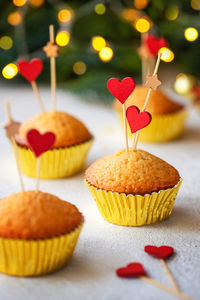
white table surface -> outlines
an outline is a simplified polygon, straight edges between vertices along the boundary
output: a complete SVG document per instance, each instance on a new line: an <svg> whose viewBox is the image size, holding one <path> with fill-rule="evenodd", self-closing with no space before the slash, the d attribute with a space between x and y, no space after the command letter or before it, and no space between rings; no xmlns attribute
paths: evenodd
<svg viewBox="0 0 200 300"><path fill-rule="evenodd" d="M143 249L145 245L150 244L160 245L165 244L173 246L177 254L167 262L183 292L188 293L196 299L200 299L200 209L200 116L196 111L192 110L189 117L187 129L183 138L174 142L163 144L139 144L142 148L162 158L177 168L183 179L183 183L177 198L171 217L166 221L145 227L132 228L113 225L103 220L83 180L84 172L71 178L51 181L41 181L41 190L55 194L61 198L74 203L85 216L85 224L73 257L67 267L51 275L34 278L17 278L0 274L0 300L79 300L134 300L176 299L177 298L138 279L121 279L116 277L115 270L119 267L135 261L143 263L150 277L170 286L169 280L160 262L144 253ZM95 137L95 142L88 156L87 165L107 154L121 149L124 145L117 117L111 109L97 104L91 104L81 101L76 97L62 91L57 92L57 108L68 112L83 120ZM21 121L39 112L38 105L29 85L22 87L1 86L0 115L0 124L6 119L2 100L6 99L10 101L14 119ZM2 129L0 129L0 197L19 191L19 184L11 149ZM42 88L41 93L46 107L50 107L50 89ZM36 183L33 179L25 178L26 189L33 189Z"/></svg>

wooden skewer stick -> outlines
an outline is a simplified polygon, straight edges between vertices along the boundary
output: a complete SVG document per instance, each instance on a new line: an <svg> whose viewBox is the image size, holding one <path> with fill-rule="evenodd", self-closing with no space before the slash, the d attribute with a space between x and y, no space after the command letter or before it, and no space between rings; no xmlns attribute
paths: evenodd
<svg viewBox="0 0 200 300"><path fill-rule="evenodd" d="M126 105L124 102L123 107L123 113L124 127L125 141L126 152L128 152L128 137L127 126L126 111Z"/></svg>
<svg viewBox="0 0 200 300"><path fill-rule="evenodd" d="M14 137L11 137L10 140L11 145L13 152L16 164L18 174L20 183L21 191L24 192L24 185L22 175L21 169L20 167L18 154L17 147ZM8 123L11 123L12 121L11 113L10 108L10 106L8 102L5 102L5 106L7 114L8 119Z"/></svg>
<svg viewBox="0 0 200 300"><path fill-rule="evenodd" d="M145 281L161 289L178 297L185 300L193 300L192 296L191 298L190 296L178 291L164 285L150 278L145 276L141 276L140 278Z"/></svg>
<svg viewBox="0 0 200 300"><path fill-rule="evenodd" d="M38 87L35 81L32 81L31 83L33 90L35 93L37 98L42 112L44 112L45 111L44 106L42 102L42 101L39 91Z"/></svg>
<svg viewBox="0 0 200 300"><path fill-rule="evenodd" d="M147 59L142 57L142 62L141 60L142 68L142 83L144 86L146 78L149 67L149 63ZM144 42L147 35L146 33L141 33L141 47L145 46L144 45Z"/></svg>
<svg viewBox="0 0 200 300"><path fill-rule="evenodd" d="M176 282L174 277L168 267L164 259L160 259L163 266L165 270L168 275L168 276L172 283L175 289L179 292L181 292L181 291L178 286Z"/></svg>
<svg viewBox="0 0 200 300"><path fill-rule="evenodd" d="M51 85L52 101L52 108L54 112L56 109L56 64L55 57L53 56L51 56L50 59L51 78ZM50 42L53 43L54 43L54 26L52 25L51 24L49 28L50 38Z"/></svg>
<svg viewBox="0 0 200 300"><path fill-rule="evenodd" d="M39 189L40 174L41 161L41 157L40 155L37 159L36 174L36 191L40 190Z"/></svg>
<svg viewBox="0 0 200 300"><path fill-rule="evenodd" d="M133 139L133 151L135 151L136 150L139 138L140 131L141 130L137 131ZM158 56L154 70L153 75L153 76L156 75L159 67L161 57L162 53L159 53ZM149 99L151 94L152 88L149 88L145 102L142 112L144 112L145 111L148 104Z"/></svg>

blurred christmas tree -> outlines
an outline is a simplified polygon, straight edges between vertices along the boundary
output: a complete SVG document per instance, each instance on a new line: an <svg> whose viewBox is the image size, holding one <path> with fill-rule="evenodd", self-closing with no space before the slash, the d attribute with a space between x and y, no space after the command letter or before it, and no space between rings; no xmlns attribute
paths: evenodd
<svg viewBox="0 0 200 300"><path fill-rule="evenodd" d="M60 54L57 60L57 81L61 84L67 84L68 88L81 94L85 91L90 91L90 97L95 97L104 93L106 79L111 76L140 74L141 65L137 50L140 44L141 32L149 31L154 34L163 36L168 40L170 49L174 52L175 58L172 63L179 64L181 72L189 72L196 76L200 75L200 61L198 56L200 49L198 34L200 27L199 13L200 9L200 0L167 0L150 0L142 0L78 1L26 0L0 1L0 29L1 33L0 44L0 65L3 72L3 78L13 78L18 70L12 67L6 71L5 66L10 63L16 63L19 58L27 58L38 57L44 59L45 69L40 77L40 81L49 82L49 60L45 58L42 48L49 39L49 24L54 24L56 33L56 41L60 48ZM23 80L17 76L12 81Z"/></svg>

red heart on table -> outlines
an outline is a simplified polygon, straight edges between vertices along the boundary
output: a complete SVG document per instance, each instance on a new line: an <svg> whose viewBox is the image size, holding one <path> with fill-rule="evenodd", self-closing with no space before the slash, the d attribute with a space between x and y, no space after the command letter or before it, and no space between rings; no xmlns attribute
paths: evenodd
<svg viewBox="0 0 200 300"><path fill-rule="evenodd" d="M30 82L36 81L35 80L40 74L43 68L43 64L41 60L37 58L33 58L29 63L27 60L20 60L18 63L18 69L20 74Z"/></svg>
<svg viewBox="0 0 200 300"><path fill-rule="evenodd" d="M47 132L41 135L39 131L35 129L30 129L32 130L29 130L26 136L27 141L30 148L34 153L36 157L38 157L43 153L51 149L56 139L56 138L55 134L51 132Z"/></svg>
<svg viewBox="0 0 200 300"><path fill-rule="evenodd" d="M124 267L120 268L116 270L116 272L117 276L125 278L134 278L147 275L146 274L146 273L145 269L144 269L142 264L138 263L131 263Z"/></svg>
<svg viewBox="0 0 200 300"><path fill-rule="evenodd" d="M167 40L161 37L162 38L158 38L152 35L148 35L145 40L146 44L147 47L150 53L155 56L157 55L159 50L161 49L159 48L166 47L168 45Z"/></svg>
<svg viewBox="0 0 200 300"><path fill-rule="evenodd" d="M164 260L171 256L174 252L174 249L172 247L168 246L162 246L158 247L150 245L146 245L148 246L145 246L144 251L150 255L160 259L164 259Z"/></svg>
<svg viewBox="0 0 200 300"><path fill-rule="evenodd" d="M116 78L112 78L108 80L107 85L107 87L110 93L116 98L123 104L130 95L134 90L135 86L135 82L131 77L127 77L120 81L120 80Z"/></svg>
<svg viewBox="0 0 200 300"><path fill-rule="evenodd" d="M140 112L140 110L135 106L130 106L126 111L126 116L132 133L133 133L147 126L151 121L151 114L148 112Z"/></svg>

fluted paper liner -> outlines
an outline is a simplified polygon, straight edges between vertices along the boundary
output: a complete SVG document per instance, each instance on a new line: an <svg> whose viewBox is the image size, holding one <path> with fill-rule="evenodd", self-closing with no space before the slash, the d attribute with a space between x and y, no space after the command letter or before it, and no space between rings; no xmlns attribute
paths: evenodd
<svg viewBox="0 0 200 300"><path fill-rule="evenodd" d="M54 179L59 178L68 177L76 173L82 169L84 165L86 158L88 152L94 140L92 139L88 141L74 146L61 148L57 148L49 150L41 155L41 159L40 178L43 179ZM19 162L21 167L22 172L26 175L30 177L36 177L36 168L37 162L35 157L32 151L25 147L18 145Z"/></svg>
<svg viewBox="0 0 200 300"><path fill-rule="evenodd" d="M167 114L163 115L152 115L152 120L150 124L146 127L140 131L140 133L139 140L143 142L164 142L172 140L178 138L184 132L185 124L187 117L188 113L186 109L182 109L182 110L176 113ZM118 111L117 112L118 114L122 125L123 127L123 116L122 112ZM128 134L131 139L133 135L131 132L129 126L128 128Z"/></svg>
<svg viewBox="0 0 200 300"><path fill-rule="evenodd" d="M83 223L73 231L67 234L58 236L53 238L34 240L12 239L0 238L0 272L10 275L19 276L36 276L45 274L50 273L63 267L68 261L71 258L83 225Z"/></svg>
<svg viewBox="0 0 200 300"><path fill-rule="evenodd" d="M94 199L101 214L106 221L119 225L130 226L140 226L154 223L160 221L164 220L169 217L172 211L175 199L177 195L179 189L182 182L182 178L174 187L165 190L161 190L158 192L154 192L151 194L147 194L143 196L137 195L114 192L99 189L90 184L86 181L89 190Z"/></svg>

